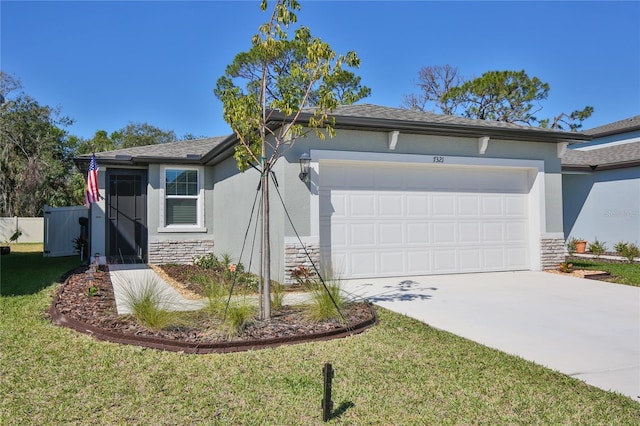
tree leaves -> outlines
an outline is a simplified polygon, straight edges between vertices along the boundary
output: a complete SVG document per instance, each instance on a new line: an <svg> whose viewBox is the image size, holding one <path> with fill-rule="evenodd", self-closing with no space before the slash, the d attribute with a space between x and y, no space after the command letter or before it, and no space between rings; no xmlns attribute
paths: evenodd
<svg viewBox="0 0 640 426"><path fill-rule="evenodd" d="M529 77L525 71L489 71L474 79L466 80L460 76L457 68L447 65L423 67L419 73L419 85L421 93L404 96L403 107L423 111L431 105L440 112L449 115L459 115L474 119L489 120L559 129L569 128L574 131L580 128L583 121L593 113L593 107L588 106L581 110L576 110L569 114L561 113L553 119L539 119L535 115L542 110L541 102L547 99L551 86L536 77Z"/></svg>
<svg viewBox="0 0 640 426"><path fill-rule="evenodd" d="M293 31L293 37L289 39L289 26L297 21L296 11L300 10L299 2L291 0L278 0L275 5L270 20L259 27L259 33L252 38L252 46L249 51L239 53L227 68L224 75L218 79L214 93L223 103L223 116L239 139L239 145L236 149L235 157L241 170L246 170L251 162L258 164L263 147L269 147L270 157L264 166L269 170L286 149L290 148L297 138L312 132L322 138L334 135L333 123L328 114L340 104L351 104L370 94L370 89L361 85L360 77L342 67L358 68L360 60L354 51L340 56L319 38L313 37L308 27L301 26ZM291 123L287 126L283 125L278 133L268 126L274 110L285 115ZM295 124L303 110L313 111L313 116L304 127ZM261 5L262 10L266 10L267 2L263 1Z"/></svg>

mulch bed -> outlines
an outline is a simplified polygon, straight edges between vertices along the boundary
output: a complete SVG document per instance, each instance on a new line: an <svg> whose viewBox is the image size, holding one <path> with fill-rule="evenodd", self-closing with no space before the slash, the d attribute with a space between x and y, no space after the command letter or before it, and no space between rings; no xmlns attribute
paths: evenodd
<svg viewBox="0 0 640 426"><path fill-rule="evenodd" d="M72 328L78 331L92 335L99 339L118 343L131 344L165 350L193 353L231 352L277 346L287 344L338 338L360 333L376 323L377 319L374 308L367 302L354 303L342 311L348 325L336 320L329 320L318 322L310 321L299 307L285 306L268 321L255 320L246 327L242 335L231 338L224 333L216 331L221 322L205 314L192 315L188 324L161 330L151 330L141 325L131 316L118 315L109 273L106 267L102 267L91 275L85 267L70 272L63 284L57 291L49 311L52 320L55 324ZM95 287L93 294L89 294L89 287Z"/></svg>

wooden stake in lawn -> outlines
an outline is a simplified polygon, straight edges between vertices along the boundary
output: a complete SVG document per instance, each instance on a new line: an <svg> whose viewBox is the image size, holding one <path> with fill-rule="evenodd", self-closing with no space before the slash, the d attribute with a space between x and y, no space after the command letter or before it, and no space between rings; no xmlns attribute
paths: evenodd
<svg viewBox="0 0 640 426"><path fill-rule="evenodd" d="M225 75L218 79L214 93L222 101L224 118L233 130L238 140L234 156L241 172L252 166L261 166L263 231L261 248L262 302L259 316L264 319L271 317L270 301L271 263L269 236L269 199L268 176L278 159L293 147L297 138L313 133L323 141L327 136L333 137L335 120L328 115L340 104L351 104L369 95L370 89L360 84L360 78L345 68L358 68L359 60L355 52L349 52L345 55L337 55L328 44L312 36L308 28L300 25L293 33L293 38L289 39L288 31L297 21L296 12L301 9L297 0L278 0L268 22L260 26L258 34L253 36L250 50L237 55L225 71ZM261 2L262 11L267 10L267 0ZM300 119L304 110L306 114L304 120Z"/></svg>
<svg viewBox="0 0 640 426"><path fill-rule="evenodd" d="M323 421L330 421L333 407L333 401L331 400L332 386L332 380L334 375L334 371L330 363L326 363L323 369L323 396L322 403L323 417Z"/></svg>

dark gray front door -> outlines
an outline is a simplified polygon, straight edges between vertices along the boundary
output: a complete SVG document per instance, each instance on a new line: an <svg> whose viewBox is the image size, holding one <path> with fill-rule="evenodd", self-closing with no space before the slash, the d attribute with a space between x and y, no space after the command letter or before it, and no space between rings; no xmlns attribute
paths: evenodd
<svg viewBox="0 0 640 426"><path fill-rule="evenodd" d="M147 262L147 222L146 201L147 171L125 170L107 170L107 177L108 186L107 195L107 254L111 263L128 263Z"/></svg>

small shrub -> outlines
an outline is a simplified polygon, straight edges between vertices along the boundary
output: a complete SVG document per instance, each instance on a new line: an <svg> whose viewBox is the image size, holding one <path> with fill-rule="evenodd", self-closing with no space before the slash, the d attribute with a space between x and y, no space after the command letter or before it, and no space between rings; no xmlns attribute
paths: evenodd
<svg viewBox="0 0 640 426"><path fill-rule="evenodd" d="M308 316L313 320L320 321L320 320L341 318L340 310L346 306L348 302L347 298L343 293L340 279L334 275L331 270L324 274L326 287L319 279L307 280L306 287L311 289L311 303L305 307Z"/></svg>
<svg viewBox="0 0 640 426"><path fill-rule="evenodd" d="M614 245L614 250L618 253L622 255L626 248L628 243L624 242L625 241L620 241Z"/></svg>
<svg viewBox="0 0 640 426"><path fill-rule="evenodd" d="M221 284L211 277L204 287L207 299L207 303L204 309L210 314L221 318L224 314L227 298L228 300L228 292L224 285Z"/></svg>
<svg viewBox="0 0 640 426"><path fill-rule="evenodd" d="M567 273L569 273L573 271L573 264L569 262L561 262L558 268L560 272Z"/></svg>
<svg viewBox="0 0 640 426"><path fill-rule="evenodd" d="M235 303L228 308L226 315L226 319L223 325L225 327L229 337L237 336L242 334L246 326L252 321L255 316L255 307L250 304L245 300Z"/></svg>
<svg viewBox="0 0 640 426"><path fill-rule="evenodd" d="M632 243L629 243L624 246L623 250L619 251L620 254L624 257L630 262L633 262L636 257L640 257L640 249L637 245Z"/></svg>
<svg viewBox="0 0 640 426"><path fill-rule="evenodd" d="M283 306L284 296L285 295L284 286L278 282L273 282L271 286L271 307L276 311L280 310Z"/></svg>
<svg viewBox="0 0 640 426"><path fill-rule="evenodd" d="M167 297L158 286L158 280L154 277L147 277L143 283L139 283L127 281L124 287L124 301L125 305L139 323L151 329L158 330L166 328L170 326L178 325L182 322L180 312L170 309L177 307Z"/></svg>
<svg viewBox="0 0 640 426"><path fill-rule="evenodd" d="M89 297L93 297L97 295L98 293L98 287L97 287L93 285L87 288L87 294Z"/></svg>
<svg viewBox="0 0 640 426"><path fill-rule="evenodd" d="M599 256L606 252L607 248L606 246L606 242L602 242L597 239L597 236L596 239L588 245L588 250L593 254L597 256Z"/></svg>
<svg viewBox="0 0 640 426"><path fill-rule="evenodd" d="M214 253L210 253L206 255L198 256L194 257L194 264L205 269L215 269L213 270L221 269L221 264L219 260Z"/></svg>
<svg viewBox="0 0 640 426"><path fill-rule="evenodd" d="M579 241L575 238L572 238L566 242L566 247L569 254L572 255L576 252L576 242Z"/></svg>

